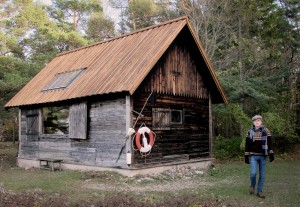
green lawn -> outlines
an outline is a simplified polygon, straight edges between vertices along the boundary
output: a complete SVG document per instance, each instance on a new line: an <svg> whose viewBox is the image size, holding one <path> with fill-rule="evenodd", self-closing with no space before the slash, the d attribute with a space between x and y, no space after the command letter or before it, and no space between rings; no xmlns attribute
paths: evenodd
<svg viewBox="0 0 300 207"><path fill-rule="evenodd" d="M286 159L277 159L272 163L267 164L266 180L264 191L267 199L261 199L248 193L249 179L249 166L240 161L224 163L216 163L207 171L202 173L200 169L182 169L165 172L159 175L141 176L130 178L122 176L116 173L108 172L87 172L63 171L51 172L46 170L32 169L27 170L18 168L15 164L17 152L17 145L8 142L0 143L0 206L113 206L187 206L191 207L210 206L268 206L273 207L296 206L300 206L300 158Z"/></svg>
<svg viewBox="0 0 300 207"><path fill-rule="evenodd" d="M296 160L283 160L267 163L265 186L264 187L264 193L266 196L266 200L259 199L255 196L250 196L248 192L249 182L249 171L250 166L239 162L217 165L215 170L210 169L206 178L211 182L217 184L205 191L214 195L223 197L227 201L233 203L242 204L246 206L270 206L274 207L289 206L300 206L300 159Z"/></svg>

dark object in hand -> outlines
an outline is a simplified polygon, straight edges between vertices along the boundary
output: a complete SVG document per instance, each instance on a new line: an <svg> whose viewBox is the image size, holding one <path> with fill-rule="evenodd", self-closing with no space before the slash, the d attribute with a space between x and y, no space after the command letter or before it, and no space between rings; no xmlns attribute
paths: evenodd
<svg viewBox="0 0 300 207"><path fill-rule="evenodd" d="M245 162L246 164L250 164L249 157L249 155L245 155Z"/></svg>
<svg viewBox="0 0 300 207"><path fill-rule="evenodd" d="M269 158L270 162L274 161L274 153L271 153L269 156Z"/></svg>

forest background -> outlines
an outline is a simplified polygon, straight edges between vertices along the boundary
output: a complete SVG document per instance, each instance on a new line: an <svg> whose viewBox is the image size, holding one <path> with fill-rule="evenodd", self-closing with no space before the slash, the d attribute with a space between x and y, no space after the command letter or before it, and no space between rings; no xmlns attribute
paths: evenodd
<svg viewBox="0 0 300 207"><path fill-rule="evenodd" d="M231 157L242 153L244 140L247 131L251 126L251 117L260 113L264 119L264 123L271 131L278 152L288 152L300 143L300 0L154 0L109 0L109 7L121 11L109 17L103 9L101 0L54 0L47 4L43 1L23 0L0 0L0 140L17 140L18 109L3 109L4 104L11 98L57 54L62 52L98 42L181 16L188 16L194 27L211 61L229 100L229 105L213 105L213 123L215 142L215 156L222 158Z"/></svg>

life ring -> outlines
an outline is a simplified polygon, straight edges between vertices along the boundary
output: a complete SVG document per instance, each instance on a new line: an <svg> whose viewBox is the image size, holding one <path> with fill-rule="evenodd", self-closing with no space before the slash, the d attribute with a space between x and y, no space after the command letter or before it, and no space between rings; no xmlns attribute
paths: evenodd
<svg viewBox="0 0 300 207"><path fill-rule="evenodd" d="M135 143L138 149L141 153L146 153L150 151L154 143L154 136L152 131L147 127L141 127L136 134L135 141ZM149 133L149 139L150 137L149 144L145 135L145 133ZM140 142L141 136L142 135L143 137L142 139L143 143L143 147L141 144L141 140Z"/></svg>

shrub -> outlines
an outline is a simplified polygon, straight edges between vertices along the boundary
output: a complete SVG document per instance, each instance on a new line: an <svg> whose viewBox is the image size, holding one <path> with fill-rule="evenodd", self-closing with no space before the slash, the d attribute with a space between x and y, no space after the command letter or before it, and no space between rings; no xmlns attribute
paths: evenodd
<svg viewBox="0 0 300 207"><path fill-rule="evenodd" d="M264 124L266 124L267 128L270 129L272 136L273 144L276 151L282 153L287 152L294 149L292 148L295 144L300 142L300 137L296 135L296 130L295 121L292 119L296 118L292 116L287 113L281 112L268 112L263 114L264 120Z"/></svg>
<svg viewBox="0 0 300 207"><path fill-rule="evenodd" d="M236 158L242 155L243 155L243 148L241 148L242 139L238 137L228 138L221 137L217 137L214 142L213 147L213 153L216 159L223 160L231 158Z"/></svg>

